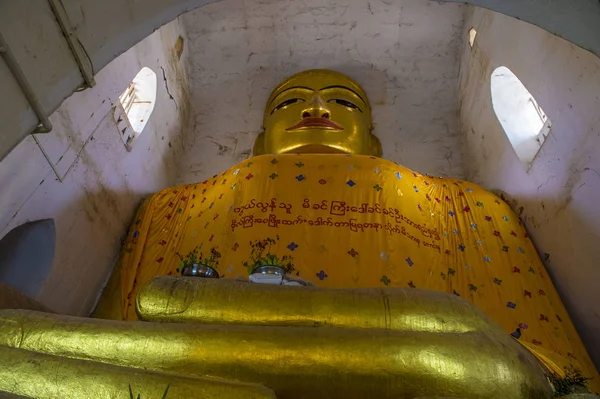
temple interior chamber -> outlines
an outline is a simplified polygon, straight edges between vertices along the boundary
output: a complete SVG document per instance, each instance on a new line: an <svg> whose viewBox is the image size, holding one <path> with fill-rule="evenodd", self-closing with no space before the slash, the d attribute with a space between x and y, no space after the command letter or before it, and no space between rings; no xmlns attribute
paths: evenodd
<svg viewBox="0 0 600 399"><path fill-rule="evenodd" d="M90 55L95 83L62 97L48 118L53 127L49 133L33 133L9 145L0 160L0 309L23 308L94 319L138 320L141 288L157 276L181 276L183 259L196 251L214 260L220 278L247 282L260 254L271 249L281 263L265 263L260 266L284 266L295 283L331 289L400 288L428 289L452 294L473 303L548 369L572 366L591 378L590 390L600 392L600 342L600 289L600 210L596 202L600 195L600 59L597 53L521 18L463 2L419 0L379 1L225 0L163 11L164 23L138 37L148 27L119 15L113 39L88 36L98 51ZM294 133L290 127L278 139L267 136L274 118L293 118L292 111L301 120L328 120L325 132L364 133L341 116L345 111L364 119L366 139L350 138L345 145L315 144L310 137L291 150L278 151ZM0 29L35 92L43 85L38 75L59 75L52 68L27 57L15 32L18 16L35 22L10 5L0 21ZM77 11L64 1L64 8L75 32L99 25L105 14ZM36 42L57 26L40 24L29 33ZM318 70L300 83L285 83L291 75ZM56 78L56 93L71 80ZM132 46L118 51L118 42L130 40ZM8 111L15 98L2 96ZM11 79L6 92L20 87ZM156 12L150 4L138 14ZM48 97L42 97L42 106L50 109Z"/></svg>

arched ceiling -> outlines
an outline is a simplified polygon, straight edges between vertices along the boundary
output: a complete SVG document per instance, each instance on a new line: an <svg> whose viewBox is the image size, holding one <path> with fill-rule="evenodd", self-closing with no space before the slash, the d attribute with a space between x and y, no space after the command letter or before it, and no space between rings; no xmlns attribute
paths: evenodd
<svg viewBox="0 0 600 399"><path fill-rule="evenodd" d="M485 8L528 22L567 40L595 54L600 57L600 1L596 0L438 0L444 2L455 2L466 3Z"/></svg>
<svg viewBox="0 0 600 399"><path fill-rule="evenodd" d="M50 114L85 81L48 3L34 0L8 1L0 3L0 23L2 34L38 98L46 114ZM72 35L82 46L90 60L94 71L98 71L109 62L156 29L181 14L210 3L215 0L148 0L142 1L114 0L109 3L93 0L62 0L69 24L67 35ZM472 0L463 2L475 4L499 11L535 24L600 55L600 4L595 0ZM0 159L37 126L38 119L11 72L4 63L0 61L0 81L3 89L0 95L0 119L4 122L0 134ZM381 0L383 4L394 5L395 0Z"/></svg>

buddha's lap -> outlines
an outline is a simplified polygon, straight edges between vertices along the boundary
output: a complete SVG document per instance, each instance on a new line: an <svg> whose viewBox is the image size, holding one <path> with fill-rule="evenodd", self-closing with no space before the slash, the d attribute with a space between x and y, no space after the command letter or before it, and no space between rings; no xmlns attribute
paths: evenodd
<svg viewBox="0 0 600 399"><path fill-rule="evenodd" d="M223 278L247 277L257 253L276 255L275 262L281 263L283 256L292 257L293 273L322 287L417 287L452 293L472 301L493 319L509 334L520 327L521 340L557 354L557 363L574 362L591 376L595 371L533 246L517 217L507 204L490 193L470 183L421 175L383 159L364 156L285 155L265 156L253 158L205 182L163 190L149 199L141 209L126 242L121 263L123 310L128 318L135 318L134 298L141 285L156 275L177 275L180 260L175 253L187 254L195 248L206 257L210 248L217 248L222 255L217 269Z"/></svg>

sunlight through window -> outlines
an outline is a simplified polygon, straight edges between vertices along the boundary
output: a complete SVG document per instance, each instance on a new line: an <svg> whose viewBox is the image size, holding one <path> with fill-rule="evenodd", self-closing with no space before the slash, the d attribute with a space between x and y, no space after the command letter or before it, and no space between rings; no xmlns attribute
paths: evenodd
<svg viewBox="0 0 600 399"><path fill-rule="evenodd" d="M147 123L154 108L156 99L157 81L156 75L150 68L144 67L139 72L125 90L119 97L119 103L115 110L115 117L121 137L129 151L133 140L142 133Z"/></svg>
<svg viewBox="0 0 600 399"><path fill-rule="evenodd" d="M551 131L551 122L541 107L515 74L506 67L502 66L493 71L491 78L491 94L494 111L511 144L522 163L528 169Z"/></svg>
<svg viewBox="0 0 600 399"><path fill-rule="evenodd" d="M472 27L469 31L469 43L471 48L473 48L475 40L477 33L477 31L473 28Z"/></svg>

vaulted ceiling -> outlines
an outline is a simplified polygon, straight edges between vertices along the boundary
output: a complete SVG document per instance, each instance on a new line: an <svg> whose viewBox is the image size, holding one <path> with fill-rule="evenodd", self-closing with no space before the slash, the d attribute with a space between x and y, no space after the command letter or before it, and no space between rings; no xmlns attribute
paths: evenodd
<svg viewBox="0 0 600 399"><path fill-rule="evenodd" d="M5 62L0 62L0 80L4 89L0 97L0 117L5 127L0 133L0 159L4 158L11 149L43 121L45 131L51 128L47 116L56 110L62 102L76 90L93 84L93 76L112 60L161 26L181 14L214 2L214 0L148 0L144 1L114 0L109 6L96 0L50 0L46 2L25 0L17 2L0 2L0 46ZM539 26L600 55L600 3L596 0L556 0L549 2L534 0L377 0L364 3L369 12L366 16L372 25L384 26L400 14L408 15L417 7L428 7L422 3L431 2L432 9L446 2L469 3L499 11ZM338 24L342 17L355 21L358 14L346 13L360 5L356 2L282 2L264 1L250 2L241 1L233 8L229 2L216 8L222 10L250 5L249 19L268 20L268 13L282 12L290 17L294 11L302 11L300 18L308 18L317 10L328 11L325 15L336 16ZM435 33L449 21L456 21L452 12L445 18L430 18L426 29L421 27L409 31L408 36L429 29ZM400 33L405 34L406 29L400 29Z"/></svg>

